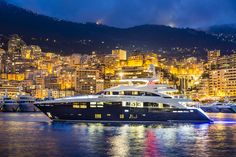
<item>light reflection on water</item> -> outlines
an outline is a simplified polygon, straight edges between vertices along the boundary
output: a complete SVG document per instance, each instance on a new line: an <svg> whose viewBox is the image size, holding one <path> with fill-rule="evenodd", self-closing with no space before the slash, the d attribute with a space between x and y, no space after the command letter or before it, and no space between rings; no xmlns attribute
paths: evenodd
<svg viewBox="0 0 236 157"><path fill-rule="evenodd" d="M217 121L213 124L172 124L168 123L164 124L147 125L141 124L132 125L124 124L117 125L94 123L74 123L52 122L47 119L43 114L10 114L0 113L0 156L40 156L64 156L136 156L208 156L236 156L236 115L232 114L211 114L210 117Z"/></svg>

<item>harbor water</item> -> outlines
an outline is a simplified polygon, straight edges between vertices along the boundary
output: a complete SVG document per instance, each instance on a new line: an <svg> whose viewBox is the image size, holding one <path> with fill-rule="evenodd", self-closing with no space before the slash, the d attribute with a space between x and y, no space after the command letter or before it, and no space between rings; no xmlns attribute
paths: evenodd
<svg viewBox="0 0 236 157"><path fill-rule="evenodd" d="M39 157L48 156L64 157L105 156L156 156L160 157L193 156L205 157L210 156L214 157L227 156L236 156L236 114L209 114L216 122L212 124L179 124L167 123L151 125L139 124L117 124L85 123L51 122L46 116L41 113L0 113L0 157L16 157Z"/></svg>

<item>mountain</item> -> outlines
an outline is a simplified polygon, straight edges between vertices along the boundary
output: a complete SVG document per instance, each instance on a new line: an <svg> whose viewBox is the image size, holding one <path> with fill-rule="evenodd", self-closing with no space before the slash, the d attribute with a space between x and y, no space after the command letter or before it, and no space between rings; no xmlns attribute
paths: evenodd
<svg viewBox="0 0 236 157"><path fill-rule="evenodd" d="M207 54L202 50L207 49L221 49L224 53L236 48L236 44L231 42L219 40L214 36L205 32L187 28L175 28L159 25L145 25L122 29L103 25L99 25L92 23L86 23L86 24L70 22L36 14L30 11L12 5L0 0L0 34L2 34L2 39L12 34L18 34L29 44L37 44L45 51L50 51L62 54L81 53L90 53L91 51L95 51L105 53L110 53L112 49L117 47L129 50L130 51L138 50L145 51L153 51L157 52L161 49L164 49L170 52L175 48L197 49L199 56L204 56ZM179 55L179 51L175 54ZM187 54L190 52L185 52L183 53Z"/></svg>
<svg viewBox="0 0 236 157"><path fill-rule="evenodd" d="M226 24L222 25L214 25L209 27L205 29L207 32L218 34L222 33L225 34L236 34L236 24Z"/></svg>
<svg viewBox="0 0 236 157"><path fill-rule="evenodd" d="M208 33L209 33L213 35L218 39L222 41L229 42L236 44L236 24L225 24L223 25L217 25L211 26L207 28L203 29Z"/></svg>

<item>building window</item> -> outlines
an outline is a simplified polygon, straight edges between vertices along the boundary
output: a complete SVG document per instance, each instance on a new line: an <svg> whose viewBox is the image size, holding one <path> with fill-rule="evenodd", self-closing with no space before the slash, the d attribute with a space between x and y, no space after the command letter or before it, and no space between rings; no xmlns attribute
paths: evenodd
<svg viewBox="0 0 236 157"><path fill-rule="evenodd" d="M102 115L100 114L95 114L95 119L101 119Z"/></svg>

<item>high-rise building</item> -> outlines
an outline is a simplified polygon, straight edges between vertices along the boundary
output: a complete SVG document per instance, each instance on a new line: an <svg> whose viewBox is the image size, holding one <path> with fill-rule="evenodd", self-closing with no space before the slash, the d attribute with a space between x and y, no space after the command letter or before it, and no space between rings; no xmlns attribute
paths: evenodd
<svg viewBox="0 0 236 157"><path fill-rule="evenodd" d="M76 81L75 90L80 94L94 94L104 89L104 80L99 78L99 72L98 70L84 69L78 69L76 72Z"/></svg>
<svg viewBox="0 0 236 157"><path fill-rule="evenodd" d="M0 47L0 73L3 73L4 71L4 65L3 58L4 60L4 55L6 52L2 49Z"/></svg>
<svg viewBox="0 0 236 157"><path fill-rule="evenodd" d="M231 97L236 96L236 68L230 68L226 69L221 69L211 70L209 73L209 95L212 96L221 96L219 97L229 96Z"/></svg>
<svg viewBox="0 0 236 157"><path fill-rule="evenodd" d="M209 78L201 78L197 87L197 99L201 100L202 99L208 98L209 94Z"/></svg>
<svg viewBox="0 0 236 157"><path fill-rule="evenodd" d="M52 89L59 89L60 87L59 83L58 82L58 77L52 74L51 74L45 77L45 88Z"/></svg>
<svg viewBox="0 0 236 157"><path fill-rule="evenodd" d="M220 50L211 50L213 51L208 51L208 63L214 63L220 56Z"/></svg>

